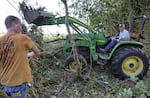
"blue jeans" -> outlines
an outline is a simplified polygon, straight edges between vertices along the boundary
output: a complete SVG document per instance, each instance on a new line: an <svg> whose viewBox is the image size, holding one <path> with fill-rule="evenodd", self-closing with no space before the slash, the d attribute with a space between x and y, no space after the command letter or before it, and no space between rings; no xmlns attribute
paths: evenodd
<svg viewBox="0 0 150 98"><path fill-rule="evenodd" d="M4 85L4 89L6 93L9 98L26 98L27 96L27 83L23 83L23 84L16 86L8 86Z"/></svg>
<svg viewBox="0 0 150 98"><path fill-rule="evenodd" d="M116 44L117 44L118 41L116 40L112 40L105 46L104 50L106 53Z"/></svg>

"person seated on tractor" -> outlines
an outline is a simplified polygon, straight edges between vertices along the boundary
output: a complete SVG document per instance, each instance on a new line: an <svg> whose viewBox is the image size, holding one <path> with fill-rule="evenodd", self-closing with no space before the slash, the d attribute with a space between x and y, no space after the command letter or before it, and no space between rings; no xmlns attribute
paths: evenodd
<svg viewBox="0 0 150 98"><path fill-rule="evenodd" d="M119 31L120 31L118 36L114 37L111 38L109 42L104 48L105 49L99 49L104 53L108 53L111 48L115 45L121 40L126 40L130 39L130 34L125 28L125 24L119 24Z"/></svg>

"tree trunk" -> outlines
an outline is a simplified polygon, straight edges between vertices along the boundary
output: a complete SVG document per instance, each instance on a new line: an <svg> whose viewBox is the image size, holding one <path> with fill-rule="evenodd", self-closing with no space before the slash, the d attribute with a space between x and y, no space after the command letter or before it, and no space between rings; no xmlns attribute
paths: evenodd
<svg viewBox="0 0 150 98"><path fill-rule="evenodd" d="M80 64L78 53L76 47L75 42L70 31L69 26L68 15L68 11L67 0L60 0L64 3L65 9L65 23L69 37L70 41L71 41L73 54L75 62L76 62L78 67L77 68L77 77L80 77L81 76L80 71L80 66L79 68Z"/></svg>

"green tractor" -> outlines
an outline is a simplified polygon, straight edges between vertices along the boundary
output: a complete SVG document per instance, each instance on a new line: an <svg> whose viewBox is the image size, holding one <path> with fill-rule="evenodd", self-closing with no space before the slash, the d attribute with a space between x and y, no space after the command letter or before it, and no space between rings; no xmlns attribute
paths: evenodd
<svg viewBox="0 0 150 98"><path fill-rule="evenodd" d="M82 70L90 60L92 57L92 62L97 62L97 64L104 64L108 63L111 65L112 71L113 74L120 79L124 79L129 77L132 76L136 76L140 79L142 79L149 69L149 65L147 56L146 55L142 49L145 46L140 42L140 38L142 38L143 30L146 19L146 17L144 16L135 16L137 17L133 17L133 21L132 21L130 29L131 35L132 35L130 40L124 40L120 41L109 51L108 55L102 54L100 50L100 49L104 47L108 44L109 38L110 37L105 37L105 35L96 32L90 28L90 27L83 23L71 17L69 17L70 25L75 31L76 29L77 34L74 34L73 37L75 40L79 56L80 61L82 61L80 68ZM66 60L65 65L68 69L74 72L78 71L77 70L77 65L75 61L74 60L73 54L71 53ZM132 32L135 24L134 24L137 19L142 19L142 22L138 33L137 36L134 36ZM71 50L71 46L72 46L69 40L69 37L67 37L66 40L66 45L64 46L64 50L67 52L72 52ZM79 29L79 26L85 27L88 32L84 33L83 30ZM78 26L75 25L78 24Z"/></svg>
<svg viewBox="0 0 150 98"><path fill-rule="evenodd" d="M112 73L117 77L121 79L129 78L131 76L135 76L141 79L144 77L149 69L149 64L148 59L142 48L145 46L140 42L140 38L142 37L142 34L146 18L145 16L135 16L137 17L133 17L133 18L129 32L132 34L133 29L135 25L135 21L138 19L142 19L141 25L137 35L136 38L132 38L129 40L124 40L120 41L109 51L108 55L105 55L101 53L100 48L102 48L106 46L109 40L109 37L105 37L105 35L101 33L98 33L91 28L87 25L77 19L76 19L72 17L68 17L69 22L69 26L77 33L72 34L73 38L75 41L75 45L76 45L79 56L80 63L79 67L81 71L85 69L84 68L88 66L88 63L93 62L91 63L95 62L98 64L105 64L105 62L110 63L112 69ZM65 16L56 18L46 13L37 12L35 9L31 9L24 4L22 3L20 6L26 20L29 24L32 23L38 25L36 26L50 25L54 25L65 24ZM70 54L66 60L65 63L65 67L69 70L73 72L76 72L78 67L77 68L77 64L74 59L72 51L72 45L70 41L69 36L66 37L66 42L63 48L64 52L70 52ZM32 16L31 18L31 14L32 12Z"/></svg>

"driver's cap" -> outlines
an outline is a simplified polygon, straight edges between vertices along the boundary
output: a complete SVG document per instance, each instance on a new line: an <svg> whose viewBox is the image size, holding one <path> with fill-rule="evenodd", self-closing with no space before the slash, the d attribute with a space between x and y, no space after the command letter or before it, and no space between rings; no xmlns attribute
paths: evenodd
<svg viewBox="0 0 150 98"><path fill-rule="evenodd" d="M119 24L119 27L124 27L125 29L125 24Z"/></svg>

